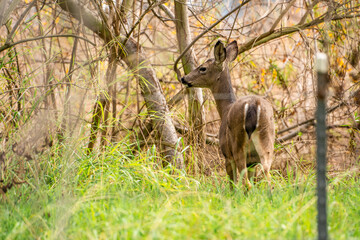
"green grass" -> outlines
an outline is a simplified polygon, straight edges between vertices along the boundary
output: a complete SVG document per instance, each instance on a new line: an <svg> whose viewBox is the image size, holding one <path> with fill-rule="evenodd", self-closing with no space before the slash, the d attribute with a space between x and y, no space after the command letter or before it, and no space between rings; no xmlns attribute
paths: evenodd
<svg viewBox="0 0 360 240"><path fill-rule="evenodd" d="M266 184L261 182L245 194L240 188L231 193L224 177L187 176L182 173L173 174L174 169L170 167L163 169L159 166L159 160L153 149L134 157L125 142L111 148L104 153L89 157L66 149L53 151L53 156L41 157L41 171L35 171L34 165L27 184L12 188L7 194L6 199L0 202L0 239L316 239L316 214L315 177L311 175L285 179L273 172L273 189L270 194ZM345 174L330 180L328 209L329 234L331 239L360 239L360 195L359 180ZM39 172L36 178L34 172Z"/></svg>

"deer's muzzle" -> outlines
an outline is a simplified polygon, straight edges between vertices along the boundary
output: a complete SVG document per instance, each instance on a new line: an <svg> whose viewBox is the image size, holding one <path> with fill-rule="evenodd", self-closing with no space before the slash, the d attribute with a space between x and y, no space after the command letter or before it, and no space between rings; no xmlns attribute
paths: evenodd
<svg viewBox="0 0 360 240"><path fill-rule="evenodd" d="M187 87L191 87L192 86L191 83L187 82L183 76L181 79L182 84L187 85Z"/></svg>

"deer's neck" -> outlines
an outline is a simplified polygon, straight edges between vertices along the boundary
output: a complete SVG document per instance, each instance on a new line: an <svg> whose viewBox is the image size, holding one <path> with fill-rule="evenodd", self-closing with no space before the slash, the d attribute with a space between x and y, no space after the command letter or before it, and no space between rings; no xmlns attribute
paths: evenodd
<svg viewBox="0 0 360 240"><path fill-rule="evenodd" d="M236 101L236 97L232 87L231 80L228 68L226 67L222 73L221 73L219 78L216 82L216 83L211 90L215 99L216 103L217 109L222 120L224 118L228 112L232 104Z"/></svg>

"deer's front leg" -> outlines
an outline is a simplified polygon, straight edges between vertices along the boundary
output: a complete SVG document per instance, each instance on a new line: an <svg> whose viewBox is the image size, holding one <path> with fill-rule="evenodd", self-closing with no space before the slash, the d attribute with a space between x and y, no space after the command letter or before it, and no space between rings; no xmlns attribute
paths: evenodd
<svg viewBox="0 0 360 240"><path fill-rule="evenodd" d="M241 147L237 147L235 157L236 165L238 169L240 176L241 178L242 176L242 182L245 187L249 190L252 186L248 178L248 173L246 163L246 152L244 147L243 146Z"/></svg>
<svg viewBox="0 0 360 240"><path fill-rule="evenodd" d="M230 186L230 190L233 190L233 184L235 184L236 186L237 180L237 171L234 159L230 158L226 158L226 160L225 162L227 175L229 176L230 182L229 181Z"/></svg>

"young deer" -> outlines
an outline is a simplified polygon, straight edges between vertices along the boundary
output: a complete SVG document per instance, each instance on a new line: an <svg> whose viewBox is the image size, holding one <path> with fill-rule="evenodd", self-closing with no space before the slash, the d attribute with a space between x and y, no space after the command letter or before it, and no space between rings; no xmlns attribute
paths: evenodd
<svg viewBox="0 0 360 240"><path fill-rule="evenodd" d="M226 171L231 181L230 188L232 188L232 182L237 184L237 169L243 176L243 183L246 187L251 188L250 182L248 178L247 166L256 163L261 163L266 177L270 185L270 176L269 172L273 158L275 134L274 128L273 111L271 104L266 100L259 96L244 96L237 100L232 87L231 80L228 67L228 63L236 58L238 54L238 49L236 41L231 42L225 49L221 41L217 41L214 50L214 55L215 59L209 59L197 68L181 79L182 83L190 87L208 88L212 91L221 120L221 124L219 132L219 141L222 152L226 160ZM257 159L247 159L246 155L253 147L257 153Z"/></svg>

